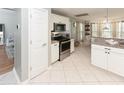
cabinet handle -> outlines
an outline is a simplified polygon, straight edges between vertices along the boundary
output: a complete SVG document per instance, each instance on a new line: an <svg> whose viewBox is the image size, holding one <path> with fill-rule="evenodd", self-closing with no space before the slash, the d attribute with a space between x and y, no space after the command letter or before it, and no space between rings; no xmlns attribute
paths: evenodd
<svg viewBox="0 0 124 93"><path fill-rule="evenodd" d="M112 49L107 49L110 50Z"/></svg>
<svg viewBox="0 0 124 93"><path fill-rule="evenodd" d="M105 53L107 53L106 51Z"/></svg>
<svg viewBox="0 0 124 93"><path fill-rule="evenodd" d="M57 46L57 44L53 45L56 46Z"/></svg>
<svg viewBox="0 0 124 93"><path fill-rule="evenodd" d="M110 52L107 53L110 54Z"/></svg>

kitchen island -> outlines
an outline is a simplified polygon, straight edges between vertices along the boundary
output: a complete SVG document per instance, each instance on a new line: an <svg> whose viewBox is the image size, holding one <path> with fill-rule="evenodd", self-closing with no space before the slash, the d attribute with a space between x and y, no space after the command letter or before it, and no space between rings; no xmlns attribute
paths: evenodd
<svg viewBox="0 0 124 93"><path fill-rule="evenodd" d="M119 75L124 76L124 46L123 44L124 40L122 39L114 39L108 38L110 39L104 38L92 38L91 51L91 64L92 64L96 66L109 71L115 73Z"/></svg>
<svg viewBox="0 0 124 93"><path fill-rule="evenodd" d="M124 49L124 39L120 39L108 38L94 38L96 37L92 38L91 43L92 44L104 46L111 47L115 48ZM108 40L112 41L112 40L118 43L115 44L110 44L107 42L105 41Z"/></svg>

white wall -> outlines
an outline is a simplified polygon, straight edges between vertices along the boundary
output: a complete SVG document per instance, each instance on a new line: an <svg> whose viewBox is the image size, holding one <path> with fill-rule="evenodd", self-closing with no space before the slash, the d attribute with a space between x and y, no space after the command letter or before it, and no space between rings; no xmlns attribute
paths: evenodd
<svg viewBox="0 0 124 93"><path fill-rule="evenodd" d="M28 30L29 32L28 26L29 28L28 23L29 19L28 21L29 16L28 13L29 15L28 9L24 8L22 9L17 9L17 11L8 10L4 9L0 9L0 22L1 24L5 24L5 37L7 38L10 33L13 33L15 38L15 44L14 42L15 47L14 56L14 66L18 76L22 82L23 81L24 81L28 79L28 68L29 64L28 66L29 61L28 59L29 53L28 55L29 51L28 53L29 47L29 37L27 36L29 36L28 32L29 34ZM20 26L19 30L18 28L17 30L17 24L21 25Z"/></svg>
<svg viewBox="0 0 124 93"><path fill-rule="evenodd" d="M30 57L29 52L29 47L30 43L29 38L29 30L30 32L29 25L29 17L30 19L29 13L29 9L25 8L22 8L21 11L22 14L21 15L22 18L21 23L22 24L21 29L21 64L22 68L21 66L22 71L21 69L22 73L22 81L27 80L29 77L29 55Z"/></svg>
<svg viewBox="0 0 124 93"><path fill-rule="evenodd" d="M16 30L16 11L8 10L4 9L0 9L0 24L5 24L5 40L6 40L9 34L12 33L13 33L13 35Z"/></svg>
<svg viewBox="0 0 124 93"><path fill-rule="evenodd" d="M21 28L17 29L17 31L15 33L15 53L14 66L16 71L19 78L21 79ZM17 24L21 25L21 9L18 9L17 12Z"/></svg>
<svg viewBox="0 0 124 93"><path fill-rule="evenodd" d="M20 28L16 31L15 36L15 41L16 39L15 44L15 51L16 49L15 54L15 69L17 73L17 74L21 81L24 81L28 79L28 75L29 75L28 71L29 63L29 28L28 23L29 19L28 21L29 17L29 12L27 8L21 8L23 9L18 9L17 12L17 24L21 25L20 26Z"/></svg>
<svg viewBox="0 0 124 93"><path fill-rule="evenodd" d="M74 19L70 19L71 23L71 32L70 30L71 34L71 39L72 37L75 41L76 39L76 26L75 28L74 23L76 23L76 20Z"/></svg>
<svg viewBox="0 0 124 93"><path fill-rule="evenodd" d="M30 23L29 25L30 19L29 21L30 17L30 10L27 8L21 8L23 9L18 9L17 12L17 17L18 23L16 23L20 25L20 29L18 29L18 30L15 34L16 37L16 41L15 45L16 49L15 57L16 55L15 60L15 69L21 81L24 81L29 79L30 77L30 53L29 49L30 51L30 31L29 33L30 29ZM49 43L49 57L50 59L50 48L51 40L50 33L51 35L50 30L50 23L49 25L49 35L48 33L49 37L48 41ZM49 13L49 23L50 21L51 9L48 9ZM49 64L51 60L49 59Z"/></svg>
<svg viewBox="0 0 124 93"><path fill-rule="evenodd" d="M47 8L48 12L48 27L49 27L48 31L49 29L48 36L49 34L48 39L48 65L52 64L51 63L51 26L52 28L51 19L52 21L51 16L51 8Z"/></svg>

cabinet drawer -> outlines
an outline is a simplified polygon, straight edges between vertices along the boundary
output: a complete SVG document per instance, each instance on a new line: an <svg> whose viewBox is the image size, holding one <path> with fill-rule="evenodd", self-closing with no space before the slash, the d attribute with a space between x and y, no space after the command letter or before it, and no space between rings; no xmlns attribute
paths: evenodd
<svg viewBox="0 0 124 93"><path fill-rule="evenodd" d="M114 48L110 48L110 52L112 52L122 54L124 55L124 49Z"/></svg>

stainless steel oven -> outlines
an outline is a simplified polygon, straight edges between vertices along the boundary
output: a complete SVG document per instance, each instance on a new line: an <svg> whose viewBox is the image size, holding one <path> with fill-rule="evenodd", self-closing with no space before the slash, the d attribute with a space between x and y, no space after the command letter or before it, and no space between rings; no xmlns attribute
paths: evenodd
<svg viewBox="0 0 124 93"><path fill-rule="evenodd" d="M59 41L59 59L60 61L69 56L70 56L70 38L65 36L59 35L61 36L52 37L53 40L55 40Z"/></svg>
<svg viewBox="0 0 124 93"><path fill-rule="evenodd" d="M67 57L70 56L70 38L69 40L65 40L60 42L60 58L58 59L62 60Z"/></svg>

